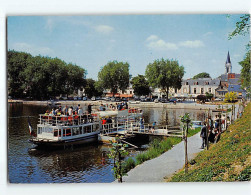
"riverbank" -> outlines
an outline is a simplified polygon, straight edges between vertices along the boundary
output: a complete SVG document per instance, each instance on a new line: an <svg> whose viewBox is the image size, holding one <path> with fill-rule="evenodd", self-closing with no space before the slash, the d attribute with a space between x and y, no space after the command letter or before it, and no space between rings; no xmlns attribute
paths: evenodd
<svg viewBox="0 0 251 195"><path fill-rule="evenodd" d="M243 114L241 118L237 119L233 124L229 126L228 130L222 134L220 141L216 144L211 145L208 151L204 151L199 154L193 161L189 166L188 174L184 174L184 170L182 170L171 178L166 174L167 181L176 182L198 182L221 181L251 181L251 144L250 146L251 138L251 125L250 121L251 117L251 102L246 107Z"/></svg>
<svg viewBox="0 0 251 195"><path fill-rule="evenodd" d="M145 102L131 102L133 103L128 102L129 107L140 108L161 108L180 109L185 109L204 110L210 108L210 109L214 109L218 108L219 104L201 104L193 102L183 102L174 104L172 103L165 103ZM8 100L8 103L21 103L27 105L42 105L46 106L51 105L69 105L76 106L79 104L82 106L86 106L89 104L91 104L95 106L98 106L102 104L109 104L107 105L119 103L118 102L114 102L102 100L94 101L75 101L71 100L66 101L62 100L58 101L36 101L18 100Z"/></svg>

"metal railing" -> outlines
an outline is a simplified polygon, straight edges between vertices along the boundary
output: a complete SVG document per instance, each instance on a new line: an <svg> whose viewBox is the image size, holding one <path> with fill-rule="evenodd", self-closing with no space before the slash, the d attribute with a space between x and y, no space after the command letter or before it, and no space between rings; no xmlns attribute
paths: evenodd
<svg viewBox="0 0 251 195"><path fill-rule="evenodd" d="M42 125L47 125L58 126L56 125L65 126L80 125L90 123L97 122L99 121L97 117L98 116L86 114L80 115L69 115L71 116L63 115L59 115L53 116L44 114L40 114L38 123Z"/></svg>
<svg viewBox="0 0 251 195"><path fill-rule="evenodd" d="M157 126L157 125L153 127L152 125L148 124L141 124L137 121L132 122L124 121L126 122L119 123L115 123L103 124L100 133L104 135L113 134L111 133L116 133L119 131L124 130L125 132L125 134L142 134L157 135L168 136L179 137L183 137L183 130L179 128L177 128L171 127L167 125L161 126Z"/></svg>

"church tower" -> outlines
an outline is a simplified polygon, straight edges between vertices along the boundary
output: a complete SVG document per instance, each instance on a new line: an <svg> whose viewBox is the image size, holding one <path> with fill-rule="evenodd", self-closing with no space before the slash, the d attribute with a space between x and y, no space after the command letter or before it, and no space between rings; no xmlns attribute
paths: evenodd
<svg viewBox="0 0 251 195"><path fill-rule="evenodd" d="M226 68L225 74L232 73L232 67L230 58L229 51L228 52L227 59L225 64L225 68Z"/></svg>

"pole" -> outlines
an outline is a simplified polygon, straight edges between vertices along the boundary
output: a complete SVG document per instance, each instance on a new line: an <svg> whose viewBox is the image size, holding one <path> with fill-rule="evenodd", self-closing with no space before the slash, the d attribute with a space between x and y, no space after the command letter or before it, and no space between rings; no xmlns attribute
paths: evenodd
<svg viewBox="0 0 251 195"><path fill-rule="evenodd" d="M207 151L209 149L208 138L208 132L210 127L209 124L209 119L210 113L209 115L210 111L210 109L209 107L208 114L207 126L206 133L206 143Z"/></svg>
<svg viewBox="0 0 251 195"><path fill-rule="evenodd" d="M187 137L188 123L187 124L187 128L185 128L185 136L184 140L185 148L185 174L189 173L188 172L188 162L187 147Z"/></svg>

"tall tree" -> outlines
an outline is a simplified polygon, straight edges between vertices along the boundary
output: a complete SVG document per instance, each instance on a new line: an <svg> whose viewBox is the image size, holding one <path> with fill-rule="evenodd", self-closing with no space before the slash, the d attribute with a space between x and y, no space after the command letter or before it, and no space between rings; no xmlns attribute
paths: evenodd
<svg viewBox="0 0 251 195"><path fill-rule="evenodd" d="M13 51L8 51L7 56L7 69L8 89L8 94L14 98L20 98L24 97L25 94L24 93L26 87L25 84L25 76L24 71L26 68L28 64L27 65L27 60L31 58L32 56L29 54L22 52L18 52L11 50Z"/></svg>
<svg viewBox="0 0 251 195"><path fill-rule="evenodd" d="M132 78L131 82L132 84L132 86L134 90L134 94L135 94L139 96L144 95L148 95L150 93L150 89L148 81L147 81L143 75L139 75L137 76Z"/></svg>
<svg viewBox="0 0 251 195"><path fill-rule="evenodd" d="M146 77L149 83L152 87L157 87L162 89L166 93L166 97L168 98L169 88L179 89L181 88L182 76L183 78L185 72L183 66L179 66L178 61L168 60L169 59L165 60L163 58L160 60L156 60L152 63L148 64L148 65L145 72Z"/></svg>
<svg viewBox="0 0 251 195"><path fill-rule="evenodd" d="M104 91L100 90L98 87L97 88L95 83L97 82L95 80L88 78L90 79L86 79L86 86L84 87L86 96L89 98L93 97L94 96L101 96L103 92Z"/></svg>
<svg viewBox="0 0 251 195"><path fill-rule="evenodd" d="M110 89L113 96L117 93L118 89L125 91L125 90L129 85L129 64L127 63L112 61L113 62L108 62L101 70L98 74L98 85L104 89Z"/></svg>
<svg viewBox="0 0 251 195"><path fill-rule="evenodd" d="M8 90L9 94L15 98L32 97L35 99L44 99L57 96L61 94L69 94L80 87L84 85L86 70L76 65L71 64L67 64L63 61L57 58L53 58L38 56L34 57L28 54L21 52L12 51L8 51L7 57L8 79Z"/></svg>
<svg viewBox="0 0 251 195"><path fill-rule="evenodd" d="M251 65L250 56L250 51L246 53L246 56L244 60L238 63L242 66L241 73L241 79L242 83L241 84L243 89L248 89L246 90L250 91L251 79L250 80L251 74L251 67L250 63Z"/></svg>
<svg viewBox="0 0 251 195"><path fill-rule="evenodd" d="M201 73L200 73L194 76L193 79L204 78L211 78L209 74L210 73L203 72Z"/></svg>

